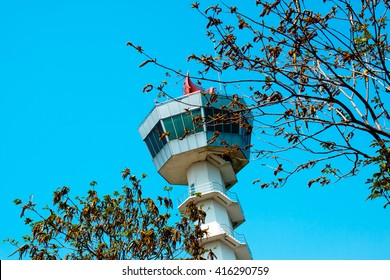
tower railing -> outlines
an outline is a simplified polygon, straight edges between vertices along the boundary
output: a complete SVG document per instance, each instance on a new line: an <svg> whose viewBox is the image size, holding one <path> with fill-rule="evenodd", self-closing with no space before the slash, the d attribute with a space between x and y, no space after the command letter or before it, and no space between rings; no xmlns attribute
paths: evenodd
<svg viewBox="0 0 390 280"><path fill-rule="evenodd" d="M247 244L247 242L245 236L243 234L239 234L234 231L231 227L225 224L220 224L221 230L221 231L226 233L228 235L237 240L239 243L243 244Z"/></svg>
<svg viewBox="0 0 390 280"><path fill-rule="evenodd" d="M225 224L220 224L220 226L221 232L225 232L226 234L240 243L246 246L247 249L251 258L252 258L252 253L249 248L249 246L246 239L244 234L239 234L234 231L231 227Z"/></svg>
<svg viewBox="0 0 390 280"><path fill-rule="evenodd" d="M240 202L236 193L228 191L226 189L223 185L217 182L208 182L200 185L190 186L188 190L188 191L185 192L177 199L180 206L185 200L186 200L191 197L200 196L207 193L214 192L219 192L226 196L227 197L232 201L238 203L241 209L241 205Z"/></svg>

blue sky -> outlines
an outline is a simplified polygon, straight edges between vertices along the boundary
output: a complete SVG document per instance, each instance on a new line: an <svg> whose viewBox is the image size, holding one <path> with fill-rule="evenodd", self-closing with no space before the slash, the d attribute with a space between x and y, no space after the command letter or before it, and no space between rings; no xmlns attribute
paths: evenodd
<svg viewBox="0 0 390 280"><path fill-rule="evenodd" d="M19 218L20 209L11 203L16 197L26 201L32 193L34 201L43 207L51 202L51 194L58 186L69 185L74 195L83 195L89 187L89 181L98 181L97 190L102 194L110 193L123 185L119 172L128 166L134 174L148 173L149 177L143 183L146 194L155 197L163 193L162 189L167 183L157 174L145 145L138 134L138 126L154 104L155 95L142 93L143 85L165 79L163 71L150 67L137 69L143 59L126 45L127 40L141 45L161 62L186 70L190 67L186 62L187 55L212 48L205 36L204 22L195 11L190 8L191 1L103 1L99 0L61 1L15 1L0 2L1 43L0 48L0 211L1 215L0 240L10 237L20 237L29 231ZM237 193L243 207L247 221L236 230L240 233L244 233L255 259L390 259L390 212L382 208L382 201L375 202L364 201L368 193L364 175L326 187L314 186L308 190L305 176L299 176L280 189L261 189L251 181L271 175L259 172L259 162L253 161L238 174L238 182L231 190ZM181 96L181 84L172 79L166 89L173 96ZM8 244L0 243L0 259L7 259L12 250ZM174 186L173 196L178 196L187 189L182 186Z"/></svg>

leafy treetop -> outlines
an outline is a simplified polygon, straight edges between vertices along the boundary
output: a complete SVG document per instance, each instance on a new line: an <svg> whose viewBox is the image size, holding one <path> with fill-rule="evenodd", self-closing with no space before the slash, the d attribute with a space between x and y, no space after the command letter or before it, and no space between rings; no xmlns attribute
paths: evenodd
<svg viewBox="0 0 390 280"><path fill-rule="evenodd" d="M36 209L36 204L31 201L21 206L21 218L24 217L25 224L30 226L31 232L23 237L23 245L14 239L6 240L18 248L13 254L18 254L20 259L28 257L34 260L44 260L63 259L80 260L159 259L172 259L187 256L191 259L215 258L214 253L202 247L201 240L207 232L201 228L205 218L205 212L193 204L189 204L186 212L181 214L178 222L171 224L171 216L172 202L170 198L158 196L156 201L143 196L140 180L135 176L130 174L130 169L125 169L122 173L123 179L129 179L130 185L124 185L121 192L116 191L111 195L106 195L99 197L94 187L97 183L93 181L86 197L71 199L69 187L62 187L56 190L53 195L53 207L47 207L41 211ZM21 199L15 199L15 204L22 205ZM29 214L33 214L38 220L33 220Z"/></svg>
<svg viewBox="0 0 390 280"><path fill-rule="evenodd" d="M242 112L251 112L254 118L254 124L249 130L258 141L251 149L255 159L261 160L261 166L271 167L276 178L270 182L263 182L262 178L255 180L262 188L283 186L291 176L305 170L311 170L307 183L309 187L316 183L323 185L348 177L357 175L360 170L367 167L373 175L367 181L371 190L370 199L381 197L386 200L386 205L390 204L390 134L388 125L390 118L388 108L390 89L390 49L388 31L390 0L367 1L331 0L316 1L298 0L254 1L248 5L226 0L204 8L199 1L191 5L205 20L206 35L214 46L211 53L190 54L187 60L196 62L201 69L195 78L200 82L212 81L229 90L232 96L239 96L246 101ZM160 63L144 51L142 47L129 42L130 46L148 59L139 66L150 64L167 69L167 76L184 76L182 71ZM149 91L156 87L161 94L168 95L164 90L165 82L158 86L149 85L143 89ZM221 122L235 121L227 111L221 118ZM218 72L222 80L210 79L210 72Z"/></svg>

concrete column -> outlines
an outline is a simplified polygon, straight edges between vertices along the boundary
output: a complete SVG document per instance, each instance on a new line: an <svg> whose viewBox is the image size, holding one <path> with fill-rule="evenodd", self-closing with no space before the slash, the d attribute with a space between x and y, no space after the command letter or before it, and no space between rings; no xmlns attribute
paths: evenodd
<svg viewBox="0 0 390 280"><path fill-rule="evenodd" d="M228 246L220 240L224 238L226 230L232 230L232 224L226 207L211 197L210 199L203 199L198 202L197 206L203 209L206 213L206 217L204 227L208 229L208 233L210 238L205 238L205 247L212 249L218 260L236 260L234 249ZM197 162L191 165L187 171L187 176L190 193L204 193L206 189L211 192L212 190L226 192L225 185L222 175L219 168L213 164L207 161L200 161L202 162ZM211 238L218 236L217 241L216 238ZM210 242L206 241L209 239Z"/></svg>

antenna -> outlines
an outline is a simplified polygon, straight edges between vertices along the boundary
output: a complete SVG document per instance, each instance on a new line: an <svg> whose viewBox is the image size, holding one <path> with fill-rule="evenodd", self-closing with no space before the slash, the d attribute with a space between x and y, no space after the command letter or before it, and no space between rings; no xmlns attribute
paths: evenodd
<svg viewBox="0 0 390 280"><path fill-rule="evenodd" d="M218 82L220 89L221 94L222 92L221 77L221 73L218 71L217 72L218 78ZM215 59L217 56L216 49L215 38L214 40L214 55ZM217 58L220 59L220 57Z"/></svg>

